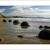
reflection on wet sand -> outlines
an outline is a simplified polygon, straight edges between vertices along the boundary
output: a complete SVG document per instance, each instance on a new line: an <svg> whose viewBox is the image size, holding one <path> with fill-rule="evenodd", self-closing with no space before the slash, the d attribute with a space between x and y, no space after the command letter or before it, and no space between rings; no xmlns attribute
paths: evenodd
<svg viewBox="0 0 50 50"><path fill-rule="evenodd" d="M41 22L38 23L38 22L33 21L35 22L31 21L33 19L28 20L30 19L25 19L25 20L22 18L0 18L0 44L50 44L50 40L44 40L40 39L37 37L35 36L39 36L38 35L41 30L39 29L39 24L42 25L40 24L44 24ZM30 26L29 25L31 26L25 29L21 28L21 24L23 22L23 21L27 21L28 23L25 25ZM18 25L14 25L13 22L15 20L19 20L19 21ZM6 20L6 24L5 21L3 23L3 19ZM48 22L47 24L49 24L50 25ZM24 25L26 24L22 24L23 25ZM11 23L10 24L10 22L11 22ZM15 22L15 24L16 24L16 23ZM47 23L44 23L45 24Z"/></svg>
<svg viewBox="0 0 50 50"><path fill-rule="evenodd" d="M50 40L44 40L37 38L35 37L37 36L29 37L19 38L16 36L8 36L0 35L0 37L2 40L1 42L0 40L0 44L50 44Z"/></svg>

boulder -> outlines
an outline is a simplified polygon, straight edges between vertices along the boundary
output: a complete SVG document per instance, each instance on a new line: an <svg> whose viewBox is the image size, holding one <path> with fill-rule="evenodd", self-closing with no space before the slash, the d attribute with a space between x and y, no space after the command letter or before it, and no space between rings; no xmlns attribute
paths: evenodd
<svg viewBox="0 0 50 50"><path fill-rule="evenodd" d="M42 29L44 27L41 25L40 24L39 29Z"/></svg>
<svg viewBox="0 0 50 50"><path fill-rule="evenodd" d="M49 27L47 25L43 27L46 29Z"/></svg>
<svg viewBox="0 0 50 50"><path fill-rule="evenodd" d="M0 39L1 42L3 40L1 39Z"/></svg>
<svg viewBox="0 0 50 50"><path fill-rule="evenodd" d="M19 35L16 37L23 38L23 36L21 35Z"/></svg>
<svg viewBox="0 0 50 50"><path fill-rule="evenodd" d="M50 29L50 27L49 25L47 29Z"/></svg>
<svg viewBox="0 0 50 50"><path fill-rule="evenodd" d="M6 22L5 18L3 21L4 22Z"/></svg>
<svg viewBox="0 0 50 50"><path fill-rule="evenodd" d="M25 21L21 23L21 27L24 28L28 28L29 26L29 24Z"/></svg>
<svg viewBox="0 0 50 50"><path fill-rule="evenodd" d="M38 37L41 39L46 39L50 40L50 30L45 30L47 29L43 30L38 34Z"/></svg>
<svg viewBox="0 0 50 50"><path fill-rule="evenodd" d="M18 20L14 20L13 23L14 25L18 25L19 23L19 21Z"/></svg>
<svg viewBox="0 0 50 50"><path fill-rule="evenodd" d="M11 20L8 21L11 22Z"/></svg>

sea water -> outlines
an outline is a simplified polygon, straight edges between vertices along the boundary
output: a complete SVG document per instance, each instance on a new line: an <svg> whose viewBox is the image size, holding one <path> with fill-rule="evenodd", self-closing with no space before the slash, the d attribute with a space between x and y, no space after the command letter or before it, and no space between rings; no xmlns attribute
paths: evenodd
<svg viewBox="0 0 50 50"><path fill-rule="evenodd" d="M40 25L45 26L45 25L50 26L50 19L44 19L40 18L0 18L0 35L4 35L9 36L7 35L12 36L10 35L15 36L19 35L30 36L37 36L41 30L39 28ZM24 22L25 20L30 26L30 27L23 29L25 28L21 28L21 23ZM13 22L14 20L18 20L19 22L19 24L18 25L14 25ZM4 19L7 21L5 22L3 22ZM11 20L11 22L8 21Z"/></svg>

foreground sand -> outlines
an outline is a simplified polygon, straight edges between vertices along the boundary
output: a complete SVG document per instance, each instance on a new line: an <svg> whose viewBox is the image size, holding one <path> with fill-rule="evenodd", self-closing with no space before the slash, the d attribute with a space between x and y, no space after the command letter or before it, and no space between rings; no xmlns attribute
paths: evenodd
<svg viewBox="0 0 50 50"><path fill-rule="evenodd" d="M50 44L50 40L44 40L34 37L36 36L32 37L28 38L29 37L25 38L26 37L22 38L18 38L17 36L6 36L0 35L0 39L2 39L2 41L0 41L0 44Z"/></svg>

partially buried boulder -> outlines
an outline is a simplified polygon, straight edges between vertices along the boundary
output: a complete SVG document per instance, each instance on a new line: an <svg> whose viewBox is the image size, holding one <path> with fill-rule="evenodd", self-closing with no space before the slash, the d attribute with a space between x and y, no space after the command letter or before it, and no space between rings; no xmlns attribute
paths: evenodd
<svg viewBox="0 0 50 50"><path fill-rule="evenodd" d="M21 23L21 28L28 28L29 26L29 24L25 21Z"/></svg>
<svg viewBox="0 0 50 50"><path fill-rule="evenodd" d="M38 38L43 39L45 39L50 40L50 30L43 30L38 34Z"/></svg>
<svg viewBox="0 0 50 50"><path fill-rule="evenodd" d="M25 38L21 35L16 36L19 38Z"/></svg>
<svg viewBox="0 0 50 50"><path fill-rule="evenodd" d="M10 19L9 22L12 22Z"/></svg>

